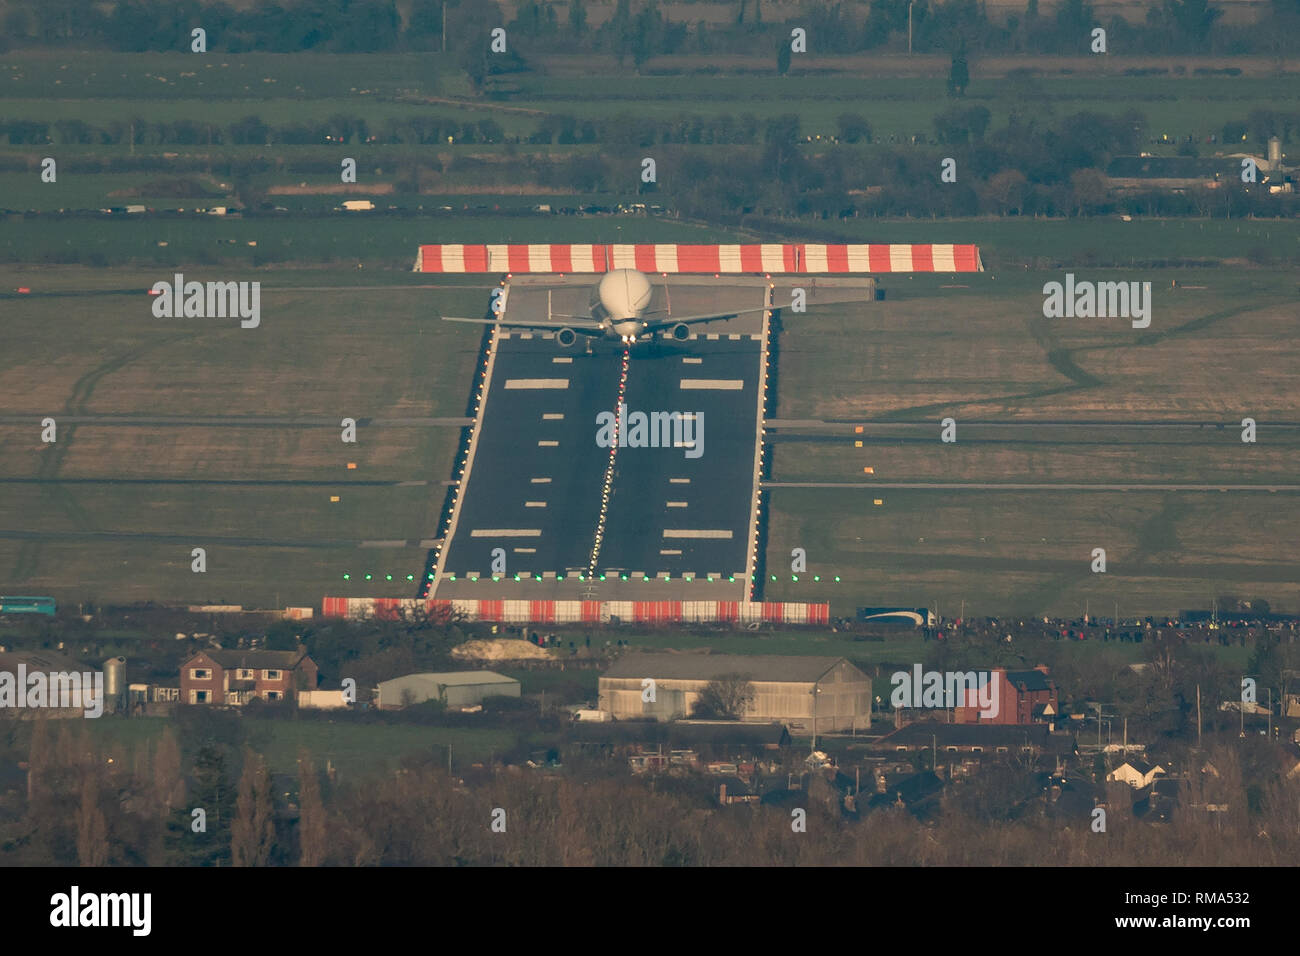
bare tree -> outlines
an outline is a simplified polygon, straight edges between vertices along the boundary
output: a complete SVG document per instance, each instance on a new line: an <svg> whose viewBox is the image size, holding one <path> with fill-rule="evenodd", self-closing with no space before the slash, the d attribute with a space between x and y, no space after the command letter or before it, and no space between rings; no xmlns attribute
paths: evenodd
<svg viewBox="0 0 1300 956"><path fill-rule="evenodd" d="M299 818L300 866L311 867L322 865L326 859L328 840L326 812L322 801L319 780L310 756L306 751L301 751L298 763L300 781L299 792L300 814Z"/></svg>
<svg viewBox="0 0 1300 956"><path fill-rule="evenodd" d="M94 769L88 768L82 775L79 809L77 813L77 829L76 844L78 861L81 866L92 867L106 866L108 859L108 839L106 819L99 805L100 788Z"/></svg>
<svg viewBox="0 0 1300 956"><path fill-rule="evenodd" d="M243 773L239 785L235 817L231 826L232 863L236 866L265 866L269 861L274 841L271 788L269 771L262 756L246 750Z"/></svg>
<svg viewBox="0 0 1300 956"><path fill-rule="evenodd" d="M692 714L697 717L739 720L756 697L753 685L745 676L737 674L727 674L709 681L700 693L694 704Z"/></svg>

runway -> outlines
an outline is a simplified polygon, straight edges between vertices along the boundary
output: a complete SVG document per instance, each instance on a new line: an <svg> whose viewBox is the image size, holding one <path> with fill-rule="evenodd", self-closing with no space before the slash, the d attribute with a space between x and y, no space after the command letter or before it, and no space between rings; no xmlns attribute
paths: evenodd
<svg viewBox="0 0 1300 956"><path fill-rule="evenodd" d="M489 356L492 370L473 438L468 470L436 568L432 598L583 600L747 600L752 558L766 322L761 313L697 326L688 340L678 342L665 333L629 349L620 443L610 472L610 447L601 445L601 413L616 419L625 350L619 343L600 339L563 349L549 331L498 331ZM703 314L739 303L762 305L768 292L765 281L674 280L670 305L676 314ZM591 284L587 278L557 289L524 282L509 290L507 319L584 313ZM607 472L610 478L604 529L597 544ZM494 559L506 569L492 582ZM636 413L645 413L645 425L638 431Z"/></svg>

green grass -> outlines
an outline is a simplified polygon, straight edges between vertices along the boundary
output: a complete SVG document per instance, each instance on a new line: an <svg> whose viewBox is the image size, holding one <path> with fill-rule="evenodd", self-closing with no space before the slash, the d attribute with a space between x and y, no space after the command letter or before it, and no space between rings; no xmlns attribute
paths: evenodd
<svg viewBox="0 0 1300 956"><path fill-rule="evenodd" d="M453 767L463 768L474 762L483 762L515 745L517 735L506 730L426 727L397 724L364 724L342 720L334 722L261 718L243 718L250 745L265 757L273 772L296 774L299 751L306 749L319 769L329 760L344 780L362 778L393 771L404 756L431 754L445 765L447 745L452 746ZM87 722L91 735L106 744L117 744L128 750L154 743L171 723L170 718L106 719Z"/></svg>

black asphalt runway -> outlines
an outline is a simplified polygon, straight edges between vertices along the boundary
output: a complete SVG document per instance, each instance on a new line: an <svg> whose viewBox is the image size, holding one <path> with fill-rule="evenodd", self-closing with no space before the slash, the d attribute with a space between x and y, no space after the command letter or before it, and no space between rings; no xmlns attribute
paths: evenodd
<svg viewBox="0 0 1300 956"><path fill-rule="evenodd" d="M747 594L746 568L754 494L762 320L760 314L696 326L693 338L679 342L661 335L631 347L626 391L627 427L615 458L606 522L596 562L597 578L579 581L592 562L610 449L597 444L598 412L616 412L624 348L616 341L599 339L564 348L542 334L513 332L500 338L473 459L433 596L458 598L631 600L743 600ZM762 305L764 289L707 286L673 291L672 308L677 315L712 311L740 301ZM695 425L676 434L645 429L646 447L633 447L637 412L680 413ZM545 293L513 290L508 318L547 312ZM507 571L500 582L491 582L494 549L504 551ZM582 304L571 294L550 303L553 310L576 312ZM674 444L695 438L699 457Z"/></svg>

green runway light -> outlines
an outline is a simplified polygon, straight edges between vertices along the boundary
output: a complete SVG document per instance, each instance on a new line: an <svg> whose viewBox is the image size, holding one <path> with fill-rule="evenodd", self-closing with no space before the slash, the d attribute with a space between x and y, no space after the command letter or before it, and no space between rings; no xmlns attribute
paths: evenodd
<svg viewBox="0 0 1300 956"><path fill-rule="evenodd" d="M563 573L559 573L555 576L557 581L561 581L565 580L565 576Z"/></svg>
<svg viewBox="0 0 1300 956"><path fill-rule="evenodd" d="M414 581L414 577L411 573L406 576L406 580L410 581Z"/></svg>
<svg viewBox="0 0 1300 956"><path fill-rule="evenodd" d="M777 576L775 575L771 575L771 580L774 582L778 581L777 580Z"/></svg>
<svg viewBox="0 0 1300 956"><path fill-rule="evenodd" d="M454 573L449 575L449 580L453 582L456 580L456 576Z"/></svg>
<svg viewBox="0 0 1300 956"><path fill-rule="evenodd" d="M515 573L514 577L514 581L518 582L519 581L521 580L520 575Z"/></svg>
<svg viewBox="0 0 1300 956"><path fill-rule="evenodd" d="M605 581L607 576L603 573L599 575L599 580L601 581Z"/></svg>
<svg viewBox="0 0 1300 956"><path fill-rule="evenodd" d="M629 576L625 574L621 576L621 580L625 581L629 581Z"/></svg>
<svg viewBox="0 0 1300 956"><path fill-rule="evenodd" d="M344 580L350 580L350 574L346 573L345 572L342 576Z"/></svg>
<svg viewBox="0 0 1300 956"><path fill-rule="evenodd" d="M492 577L492 581L497 583L500 579L498 576L494 575Z"/></svg>
<svg viewBox="0 0 1300 956"><path fill-rule="evenodd" d="M814 582L819 582L820 580L820 576L815 574L814 578Z"/></svg>
<svg viewBox="0 0 1300 956"><path fill-rule="evenodd" d="M834 576L834 580L837 584L841 580L839 576Z"/></svg>
<svg viewBox="0 0 1300 956"><path fill-rule="evenodd" d="M366 581L368 581L372 579L372 574L368 573L364 575Z"/></svg>
<svg viewBox="0 0 1300 956"><path fill-rule="evenodd" d="M390 582L393 578L394 577L390 574L386 574L386 580Z"/></svg>
<svg viewBox="0 0 1300 956"><path fill-rule="evenodd" d="M706 575L706 579L708 583L712 583L714 578L710 575Z"/></svg>
<svg viewBox="0 0 1300 956"><path fill-rule="evenodd" d="M728 579L729 581L734 583L735 579L735 575L730 575Z"/></svg>
<svg viewBox="0 0 1300 956"><path fill-rule="evenodd" d="M431 572L427 574L427 579L429 580L433 580L435 576L435 575Z"/></svg>
<svg viewBox="0 0 1300 956"><path fill-rule="evenodd" d="M792 575L792 581L797 583L799 579L797 575Z"/></svg>

